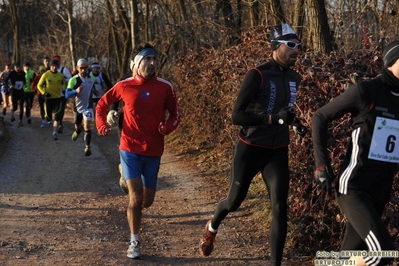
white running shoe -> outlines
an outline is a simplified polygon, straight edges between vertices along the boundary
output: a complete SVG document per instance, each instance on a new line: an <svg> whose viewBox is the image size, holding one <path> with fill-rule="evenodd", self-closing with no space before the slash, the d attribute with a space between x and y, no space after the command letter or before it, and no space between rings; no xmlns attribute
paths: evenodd
<svg viewBox="0 0 399 266"><path fill-rule="evenodd" d="M130 242L129 249L128 247L127 253L127 257L134 259L140 259L142 258L141 253L140 247L140 243L137 239L137 241L134 241Z"/></svg>
<svg viewBox="0 0 399 266"><path fill-rule="evenodd" d="M52 134L52 138L55 140L58 140L58 136L57 135L54 131Z"/></svg>

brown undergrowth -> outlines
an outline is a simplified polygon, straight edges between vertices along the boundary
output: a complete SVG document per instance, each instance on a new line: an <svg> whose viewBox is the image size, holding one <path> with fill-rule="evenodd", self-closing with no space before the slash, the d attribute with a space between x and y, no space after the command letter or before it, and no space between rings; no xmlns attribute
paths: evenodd
<svg viewBox="0 0 399 266"><path fill-rule="evenodd" d="M313 181L314 160L310 129L312 116L316 109L322 106L341 93L350 85L360 80L372 78L378 75L382 66L381 53L377 46L370 49L354 51L337 51L328 55L315 54L310 51L303 52L294 68L304 77L297 96L296 113L301 122L310 130L306 136L301 137L292 132L290 150L291 186L288 200L290 225L286 251L288 256L314 256L317 250L337 250L339 246L345 224L345 220L336 203L334 195L327 195L316 187ZM239 128L231 123L230 117L234 101L245 73L252 67L260 64L269 58L270 45L265 40L265 31L260 30L243 34L242 43L226 50L206 50L194 51L177 59L169 74L177 91L182 117L182 124L170 142L183 153L191 155L203 170L220 178L225 183L229 176L230 163ZM347 115L331 124L329 147L334 170L337 171L348 142L351 129L349 123L350 117ZM261 179L255 179L247 199L255 209L254 217L264 224L266 235L270 220L267 192ZM388 227L394 240L398 245L398 215L397 217L398 182L395 183L392 196L393 200L389 203L383 218Z"/></svg>

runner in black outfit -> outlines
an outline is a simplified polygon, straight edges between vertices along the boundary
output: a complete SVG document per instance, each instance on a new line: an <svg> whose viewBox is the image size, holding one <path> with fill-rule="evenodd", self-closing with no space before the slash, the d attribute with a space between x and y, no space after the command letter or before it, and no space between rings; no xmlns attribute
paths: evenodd
<svg viewBox="0 0 399 266"><path fill-rule="evenodd" d="M19 108L20 112L19 115L19 123L18 127L23 126L22 121L23 116L24 112L24 93L23 86L25 85L26 81L25 76L25 72L20 68L20 64L15 62L14 66L14 70L11 71L9 75L5 81L6 84L12 84L10 85L11 91L12 105L11 116L11 122L15 121L14 112Z"/></svg>
<svg viewBox="0 0 399 266"><path fill-rule="evenodd" d="M214 239L218 228L222 221L229 213L237 210L245 198L252 180L257 173L261 172L264 181L267 186L271 202L273 219L271 225L270 237L272 265L281 265L283 250L286 238L287 224L287 197L289 185L288 155L289 135L289 126L295 118L292 110L296 97L296 93L301 79L298 73L290 69L296 62L300 47L298 37L288 24L282 24L273 28L271 33L272 57L270 61L248 71L241 86L232 114L232 120L234 124L242 126L236 146L232 166L228 196L217 205L213 218L206 223L205 232L200 242L200 253L206 257L212 252Z"/></svg>
<svg viewBox="0 0 399 266"><path fill-rule="evenodd" d="M348 220L343 241L341 245L341 251L356 250L383 251L396 250L387 229L381 220L384 208L389 199L394 176L398 169L399 157L399 98L399 41L395 41L387 46L383 53L384 66L379 77L353 85L330 103L317 110L313 118L313 138L316 166L315 177L320 187L327 191L331 190L331 185L334 178L327 149L328 129L328 123L347 113L351 113L353 130L350 147L348 149L346 158L342 164L338 182L337 200L340 208ZM368 256L355 258L359 265L387 265L391 259L369 253Z"/></svg>

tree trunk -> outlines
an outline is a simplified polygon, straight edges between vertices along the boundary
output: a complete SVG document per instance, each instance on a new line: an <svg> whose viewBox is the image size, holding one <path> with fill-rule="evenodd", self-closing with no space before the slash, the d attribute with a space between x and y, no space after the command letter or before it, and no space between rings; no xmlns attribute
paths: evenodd
<svg viewBox="0 0 399 266"><path fill-rule="evenodd" d="M187 11L186 9L184 0L180 0L176 3L179 5L180 15L181 13L181 19L183 23L189 20L188 19Z"/></svg>
<svg viewBox="0 0 399 266"><path fill-rule="evenodd" d="M148 42L150 40L149 35L149 30L150 32L149 26L150 28L149 19L150 14L149 9L150 9L149 5L149 1L147 0L146 1L146 7L148 7L144 10L146 10L146 14L144 15L145 21L145 33L144 31L145 37L145 42Z"/></svg>
<svg viewBox="0 0 399 266"><path fill-rule="evenodd" d="M230 29L234 27L234 18L231 4L229 0L217 0L216 4L215 15L216 21L219 13L221 10L224 23L225 26Z"/></svg>
<svg viewBox="0 0 399 266"><path fill-rule="evenodd" d="M9 1L9 11L10 21L13 31L13 54L12 59L14 63L21 63L20 60L20 51L19 46L20 48L19 35L19 29L20 31L18 20L18 15L17 9L19 4L19 0Z"/></svg>
<svg viewBox="0 0 399 266"><path fill-rule="evenodd" d="M286 20L283 9L282 10L281 1L279 0L271 0L270 4L272 16L273 18L274 24L278 24L285 23L286 21Z"/></svg>
<svg viewBox="0 0 399 266"><path fill-rule="evenodd" d="M312 47L315 52L330 53L333 49L333 37L331 33L326 12L324 0L308 0L310 27L312 41L308 43L312 43L314 47Z"/></svg>
<svg viewBox="0 0 399 266"><path fill-rule="evenodd" d="M298 0L295 2L294 17L293 22L292 24L293 28L296 32L299 38L302 39L303 30L304 16L305 15L304 8L305 0Z"/></svg>
<svg viewBox="0 0 399 266"><path fill-rule="evenodd" d="M254 27L259 25L259 3L258 1L254 1L249 3L250 6L249 9L250 23L251 27Z"/></svg>
<svg viewBox="0 0 399 266"><path fill-rule="evenodd" d="M113 11L112 0L107 0L106 3L108 15L109 24L111 25L110 37L111 41L114 45L113 46L114 52L110 54L114 54L115 63L118 69L117 71L121 74L118 76L122 77L124 75L123 72L120 72L121 68L119 67L122 65L122 61L121 56L119 52L118 47L122 44L118 41L117 30L118 29L115 21ZM111 60L111 58L108 59Z"/></svg>
<svg viewBox="0 0 399 266"><path fill-rule="evenodd" d="M202 17L203 14L204 16L204 11L201 4L201 0L193 0L195 4L195 9L197 14L201 16L198 17Z"/></svg>
<svg viewBox="0 0 399 266"><path fill-rule="evenodd" d="M190 13L187 11L186 4L184 0L180 0L175 3L177 3L179 12L181 13L179 23L181 26L181 30L183 31L185 35L188 35L187 38L176 38L176 41L174 47L180 51L184 51L185 50L188 43L193 45L194 49L197 49L200 45L199 39L198 37L198 33L193 25L194 20L200 18L200 14L198 14L190 19L188 14Z"/></svg>
<svg viewBox="0 0 399 266"><path fill-rule="evenodd" d="M230 45L234 43L237 39L237 31L235 22L233 14L233 10L231 4L229 0L218 0L216 4L215 15L215 22L217 23L218 19L218 15L220 11L221 11L224 23L224 25L227 29L228 44Z"/></svg>
<svg viewBox="0 0 399 266"><path fill-rule="evenodd" d="M138 4L137 0L131 0L130 3L130 8L132 16L131 17L131 21L132 43L132 47L134 47L139 44L139 39L140 41L139 34L139 29L138 25L139 19L138 10L137 6Z"/></svg>
<svg viewBox="0 0 399 266"><path fill-rule="evenodd" d="M74 33L72 25L73 15L73 2L72 0L68 0L67 3L66 10L67 16L67 20L69 36L69 42L70 52L72 63L72 69L74 69L76 62L74 47Z"/></svg>
<svg viewBox="0 0 399 266"><path fill-rule="evenodd" d="M119 0L118 0L117 7L117 13L119 16L119 21L120 25L119 30L119 39L121 43L121 46L117 48L117 52L121 55L120 61L120 65L118 65L119 71L123 77L127 74L128 65L130 64L130 55L132 48L132 40L130 20L127 13L127 10L124 9Z"/></svg>
<svg viewBox="0 0 399 266"><path fill-rule="evenodd" d="M242 0L237 0L237 13L238 15L236 25L236 32L238 38L241 34L242 26L242 19L243 13L242 4Z"/></svg>

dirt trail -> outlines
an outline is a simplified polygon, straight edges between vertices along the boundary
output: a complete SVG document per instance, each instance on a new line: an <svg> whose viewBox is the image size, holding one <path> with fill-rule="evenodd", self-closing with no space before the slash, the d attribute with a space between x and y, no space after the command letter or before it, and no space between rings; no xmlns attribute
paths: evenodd
<svg viewBox="0 0 399 266"><path fill-rule="evenodd" d="M153 206L144 210L141 236L143 243L143 261L132 260L125 257L129 235L125 212L127 201L126 195L119 189L117 168L118 162L117 135L115 129L108 137L99 137L93 129L92 148L92 156L85 157L83 151L83 135L76 141L70 140L73 131L72 114L67 113L63 134L59 134L59 141L54 141L51 137L51 127L39 128L40 120L37 113L37 107L34 108L32 124L28 125L24 119L24 127L17 128L17 122L10 123L8 113L4 125L8 136L0 145L0 265L183 265L268 265L267 255L269 251L267 245L268 240L247 216L250 210L244 204L239 212L230 214L221 227L218 235L214 253L208 258L201 257L198 252L199 239L202 234L204 225L211 216L215 205L225 194L227 188L219 188L213 185L212 177L201 174L187 161L184 155L174 155L167 148L162 159L158 184L158 191Z"/></svg>

